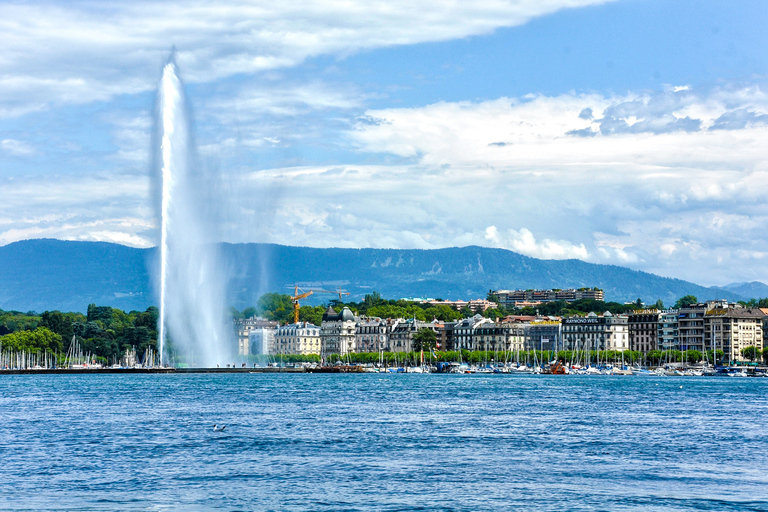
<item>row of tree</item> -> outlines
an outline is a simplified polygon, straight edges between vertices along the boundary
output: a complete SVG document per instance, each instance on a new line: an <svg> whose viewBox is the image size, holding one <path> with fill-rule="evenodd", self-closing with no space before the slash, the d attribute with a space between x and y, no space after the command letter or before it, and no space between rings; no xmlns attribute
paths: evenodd
<svg viewBox="0 0 768 512"><path fill-rule="evenodd" d="M137 311L125 312L119 309L92 304L87 307L87 314L55 311L47 311L39 315L33 312L23 313L10 311L0 311L0 328L3 334L0 339L3 350L35 352L54 352L64 356L68 350L73 337L77 338L83 353L89 353L105 363L117 361L124 352L132 347L141 354L149 347L156 350L158 309L152 306L143 312Z"/></svg>

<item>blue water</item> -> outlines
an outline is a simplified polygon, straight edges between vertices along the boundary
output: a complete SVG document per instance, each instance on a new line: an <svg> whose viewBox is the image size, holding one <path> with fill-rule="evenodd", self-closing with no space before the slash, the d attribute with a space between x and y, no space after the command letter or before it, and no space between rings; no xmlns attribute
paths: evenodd
<svg viewBox="0 0 768 512"><path fill-rule="evenodd" d="M308 375L219 374L213 375L82 375L0 376L0 510L463 510L768 510L768 379L463 375ZM212 432L213 423L228 425L224 433Z"/></svg>

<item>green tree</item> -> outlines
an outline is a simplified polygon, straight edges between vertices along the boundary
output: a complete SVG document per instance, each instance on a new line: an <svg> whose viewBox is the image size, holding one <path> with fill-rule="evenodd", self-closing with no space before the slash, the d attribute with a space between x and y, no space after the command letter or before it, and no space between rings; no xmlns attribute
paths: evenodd
<svg viewBox="0 0 768 512"><path fill-rule="evenodd" d="M757 347L753 346L748 346L741 349L741 355L746 358L753 362L760 355L760 351Z"/></svg>
<svg viewBox="0 0 768 512"><path fill-rule="evenodd" d="M680 309L689 306L689 305L698 303L697 297L693 295L685 295L677 300L674 306L675 309Z"/></svg>
<svg viewBox="0 0 768 512"><path fill-rule="evenodd" d="M323 313L325 312L325 308L322 306L313 306L305 305L300 307L299 314L299 322L308 322L318 326L321 324L322 320Z"/></svg>
<svg viewBox="0 0 768 512"><path fill-rule="evenodd" d="M7 349L21 351L21 350L35 352L45 351L60 352L63 348L62 338L60 334L55 333L46 327L39 327L32 331L17 331L0 337L0 343L2 343L3 349Z"/></svg>
<svg viewBox="0 0 768 512"><path fill-rule="evenodd" d="M717 349L714 353L714 359L712 350L706 350L706 359L709 364L715 365L719 362L722 362L724 354L723 350Z"/></svg>
<svg viewBox="0 0 768 512"><path fill-rule="evenodd" d="M687 350L685 354L686 361L690 364L696 364L702 360L702 352L697 350Z"/></svg>
<svg viewBox="0 0 768 512"><path fill-rule="evenodd" d="M658 299L654 305L655 309L660 310L664 310L664 302L660 299Z"/></svg>
<svg viewBox="0 0 768 512"><path fill-rule="evenodd" d="M432 350L435 348L437 340L434 330L427 328L420 328L413 336L413 347L415 352L423 351L427 352Z"/></svg>
<svg viewBox="0 0 768 512"><path fill-rule="evenodd" d="M762 357L764 362L767 363L768 363L768 347L762 349Z"/></svg>
<svg viewBox="0 0 768 512"><path fill-rule="evenodd" d="M256 306L259 314L269 320L278 321L284 324L293 322L293 305L290 296L285 294L268 293L261 296L258 301Z"/></svg>

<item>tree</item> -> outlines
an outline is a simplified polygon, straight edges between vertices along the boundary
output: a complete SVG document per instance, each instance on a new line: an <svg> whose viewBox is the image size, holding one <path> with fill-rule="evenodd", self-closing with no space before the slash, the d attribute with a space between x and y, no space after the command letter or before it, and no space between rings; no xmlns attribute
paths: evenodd
<svg viewBox="0 0 768 512"><path fill-rule="evenodd" d="M268 293L261 296L257 303L257 307L259 314L269 320L278 321L284 324L293 322L293 305L290 296L285 294Z"/></svg>
<svg viewBox="0 0 768 512"><path fill-rule="evenodd" d="M741 349L741 355L746 358L753 362L757 358L760 353L760 351L757 347L753 346L748 346Z"/></svg>
<svg viewBox="0 0 768 512"><path fill-rule="evenodd" d="M436 345L436 334L434 330L427 328L420 328L413 336L413 347L414 351L430 351L434 349Z"/></svg>
<svg viewBox="0 0 768 512"><path fill-rule="evenodd" d="M655 304L655 309L660 310L664 310L664 302L660 299L658 299Z"/></svg>
<svg viewBox="0 0 768 512"><path fill-rule="evenodd" d="M677 300L674 306L675 309L680 309L689 306L689 305L698 303L697 297L693 295L685 295Z"/></svg>
<svg viewBox="0 0 768 512"><path fill-rule="evenodd" d="M45 327L39 327L33 331L19 331L0 337L0 341L4 349L31 351L33 352L46 351L61 351L63 347L61 335L58 334Z"/></svg>
<svg viewBox="0 0 768 512"><path fill-rule="evenodd" d="M717 349L714 354L714 360L713 357L712 350L706 350L706 358L708 363L715 365L718 361L722 362L724 354L723 350Z"/></svg>
<svg viewBox="0 0 768 512"><path fill-rule="evenodd" d="M685 355L686 361L690 364L695 364L702 360L702 353L697 350L686 350Z"/></svg>
<svg viewBox="0 0 768 512"><path fill-rule="evenodd" d="M768 363L768 347L764 348L763 347L762 353L763 361L767 363Z"/></svg>

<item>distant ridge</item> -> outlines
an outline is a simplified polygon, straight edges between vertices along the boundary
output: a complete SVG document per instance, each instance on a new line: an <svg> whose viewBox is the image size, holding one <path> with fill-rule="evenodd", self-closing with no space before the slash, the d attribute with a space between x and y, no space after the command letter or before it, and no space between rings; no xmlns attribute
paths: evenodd
<svg viewBox="0 0 768 512"><path fill-rule="evenodd" d="M251 243L247 244L221 244L222 267L229 270L229 301L238 309L253 304L263 292L291 292L294 285L332 289L340 286L351 293L350 300L360 300L367 293L377 291L385 298L425 296L453 299L484 298L489 289L568 288L596 286L605 290L606 300L625 302L640 298L648 304L661 298L668 306L681 296L693 294L701 300L714 299L742 300L744 295L722 288L709 288L681 280L666 278L617 266L593 264L575 260L538 260L509 251L475 246L427 250L368 249L325 249ZM105 242L82 242L39 239L16 242L0 247L0 309L27 311L61 310L84 311L90 302L128 310L142 310L155 303L149 270L155 259L155 249L138 249ZM317 294L310 298L317 303L334 299L333 295Z"/></svg>
<svg viewBox="0 0 768 512"><path fill-rule="evenodd" d="M764 298L768 297L768 285L758 281L751 281L753 282L732 283L722 287L743 297L754 298Z"/></svg>

